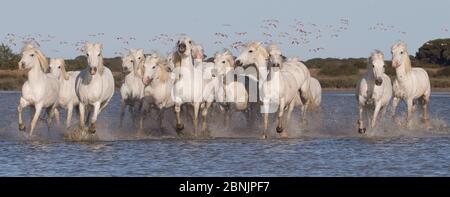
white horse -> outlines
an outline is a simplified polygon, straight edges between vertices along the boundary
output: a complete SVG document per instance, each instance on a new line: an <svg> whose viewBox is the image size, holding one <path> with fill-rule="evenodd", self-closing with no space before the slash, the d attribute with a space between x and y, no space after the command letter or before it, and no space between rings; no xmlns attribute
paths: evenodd
<svg viewBox="0 0 450 197"><path fill-rule="evenodd" d="M281 50L274 44L270 44L267 48L269 55L269 59L272 67L279 67L284 70L289 71L293 74L297 82L297 86L299 87L299 94L301 99L295 102L301 106L302 116L301 114L302 121L305 121L306 113L311 104L313 108L319 106L321 101L321 87L319 82L315 79L311 79L310 73L307 67L297 58L285 58L282 54ZM288 113L288 118L292 112L292 108Z"/></svg>
<svg viewBox="0 0 450 197"><path fill-rule="evenodd" d="M46 107L48 116L46 121L49 127L51 119L55 111L57 113L56 107L57 103L59 88L59 83L57 78L50 74L48 74L49 70L47 59L38 49L33 47L31 44L26 44L22 50L22 57L18 64L19 70L29 69L28 76L28 80L22 85L22 94L20 98L20 102L17 108L19 121L19 130L24 131L26 130L22 115L23 109L28 106L34 106L35 110L31 123L30 136L32 136L34 130L42 109Z"/></svg>
<svg viewBox="0 0 450 197"><path fill-rule="evenodd" d="M297 73L292 70L286 68L286 70L280 68L281 65L273 62L268 63L270 56L266 48L262 47L260 43L254 42L247 45L236 61L237 65L245 67L253 63L257 68L260 93L263 105L262 106L261 111L264 115L264 127L262 136L263 140L267 138L267 133L269 113L273 113L278 112L277 117L278 121L277 130L283 137L287 137L287 133L283 127L283 119L284 111L287 107L290 113L299 99L299 89L306 79L303 79L303 83L299 83L296 77Z"/></svg>
<svg viewBox="0 0 450 197"><path fill-rule="evenodd" d="M130 111L133 121L135 120L135 115L140 111L135 108L140 108L142 103L142 99L144 95L144 85L142 81L143 71L143 65L145 60L144 51L141 49L131 49L122 59L122 67L123 71L126 75L120 89L121 99L120 122L120 126L122 126L126 106L129 106Z"/></svg>
<svg viewBox="0 0 450 197"><path fill-rule="evenodd" d="M192 49L194 44L191 38L187 37L183 37L176 43L176 51L173 52L171 59L175 69L175 82L174 87L172 92L175 102L176 124L176 128L177 132L181 132L184 128L184 124L182 123L180 115L181 109L181 105L185 103L189 103L193 108L193 115L194 135L197 135L198 125L198 116L200 105L203 101L202 78L202 70L201 66L197 67L194 67L192 53Z"/></svg>
<svg viewBox="0 0 450 197"><path fill-rule="evenodd" d="M80 72L81 71L71 71L67 72L65 63L64 59L60 58L56 58L54 59L50 59L50 65L49 63L50 69L52 74L59 78L59 82L60 86L59 91L57 103L58 107L61 107L67 109L67 114L65 127L68 128L70 127L72 116L73 108L79 105L79 100L76 94L75 89L75 83L76 79Z"/></svg>
<svg viewBox="0 0 450 197"><path fill-rule="evenodd" d="M301 97L305 99L304 105L306 105L306 109L304 110L308 110L308 108L314 109L320 107L322 96L321 98L322 93L322 89L320 83L316 78L312 77L310 77L308 86L309 84L308 92L304 94L301 94Z"/></svg>
<svg viewBox="0 0 450 197"><path fill-rule="evenodd" d="M193 45L192 48L192 53L194 60L194 67L197 69L201 69L202 73L201 73L202 85L201 83L202 93L202 99L200 107L202 110L202 131L207 133L207 126L206 122L208 111L208 109L212 106L213 102L218 101L218 99L223 98L224 92L222 82L224 73L219 71L220 68L216 67L215 63L211 62L204 62L203 59L204 55L203 48L199 45Z"/></svg>
<svg viewBox="0 0 450 197"><path fill-rule="evenodd" d="M392 57L392 65L396 70L396 77L393 84L394 95L392 113L394 118L396 114L396 109L400 100L404 100L407 105L406 123L408 126L412 116L414 106L413 105L414 99L419 99L421 102L423 110L423 119L425 124L429 127L429 121L428 108L429 98L431 93L431 89L429 77L426 71L422 68L412 68L408 53L406 43L400 42L393 45L391 49Z"/></svg>
<svg viewBox="0 0 450 197"><path fill-rule="evenodd" d="M356 97L358 101L359 116L358 121L358 133L365 133L366 129L364 126L364 122L363 118L365 109L368 113L369 108L374 108L373 115L369 122L371 128L375 128L377 119L380 109L382 113L380 117L383 117L387 107L392 97L392 84L390 78L385 73L385 67L384 56L382 52L377 50L378 51L373 52L369 59L369 62L367 66L367 72L357 85L356 92Z"/></svg>
<svg viewBox="0 0 450 197"><path fill-rule="evenodd" d="M219 85L219 89L216 95L217 95L216 102L221 103L221 109L226 112L225 117L225 124L227 124L229 115L230 117L234 111L246 112L247 117L247 121L251 121L251 112L248 107L249 107L249 95L245 86L245 76L236 74L234 67L235 64L233 56L229 50L225 50L224 52L220 53L216 53L214 56L214 68L216 72L216 77L218 80ZM237 80L234 79L236 75L238 76ZM207 115L203 115L206 117Z"/></svg>
<svg viewBox="0 0 450 197"><path fill-rule="evenodd" d="M152 54L146 57L144 65L144 73L142 81L145 86L145 90L143 101L143 105L141 110L140 125L140 129L143 130L143 123L145 119L147 111L151 107L157 108L159 112L158 118L159 122L159 127L162 132L163 129L162 124L164 112L168 108L173 107L175 104L171 94L174 82L174 77L170 75L172 75L172 71L167 60L160 56L156 53L152 53Z"/></svg>
<svg viewBox="0 0 450 197"><path fill-rule="evenodd" d="M89 67L81 71L76 80L75 90L80 101L79 107L80 117L80 127L85 128L85 113L86 107L92 106L93 108L92 115L88 131L91 133L96 133L96 125L97 117L110 101L114 93L114 79L111 70L103 65L102 46L100 43L91 44L93 43L86 43L84 50L86 53Z"/></svg>

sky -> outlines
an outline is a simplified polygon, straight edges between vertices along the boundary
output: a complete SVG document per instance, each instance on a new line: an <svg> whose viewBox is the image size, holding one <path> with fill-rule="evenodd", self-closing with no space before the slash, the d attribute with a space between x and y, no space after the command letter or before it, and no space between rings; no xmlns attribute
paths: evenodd
<svg viewBox="0 0 450 197"><path fill-rule="evenodd" d="M41 0L37 1L13 0L1 2L0 16L2 20L0 31L0 42L10 45L18 53L25 40L35 40L47 57L59 57L72 58L83 54L78 50L85 41L102 42L105 57L119 56L131 48L142 48L148 52L155 50L163 54L173 49L175 41L183 35L188 35L197 43L202 44L208 57L224 48L230 48L236 56L242 43L257 41L264 43L278 43L284 54L290 57L294 56L304 60L319 57L323 58L330 57L344 58L351 57L367 57L375 48L384 52L386 59L390 58L390 48L393 43L401 40L407 43L411 54L414 54L423 43L433 39L450 37L450 1L442 0L413 1L399 0L316 0L312 1L292 0L270 0L193 0L189 1L161 0L157 1L123 0L74 0L70 1L58 0Z"/></svg>

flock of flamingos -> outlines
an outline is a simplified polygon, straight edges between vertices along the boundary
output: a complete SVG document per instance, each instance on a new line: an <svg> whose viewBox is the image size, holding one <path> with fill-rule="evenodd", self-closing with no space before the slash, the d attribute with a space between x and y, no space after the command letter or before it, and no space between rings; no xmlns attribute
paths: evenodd
<svg viewBox="0 0 450 197"><path fill-rule="evenodd" d="M207 135L207 119L213 105L217 106L224 114L226 119L234 112L241 112L245 114L249 124L255 123L258 114L263 114L262 138L266 139L269 126L269 114L276 114L276 131L282 137L288 137L287 124L290 120L293 109L299 106L302 120L308 111L320 107L322 90L319 81L311 76L307 67L295 57L287 59L276 44L265 45L258 42L251 42L243 46L240 54L235 58L229 50L216 53L211 61L205 61L202 47L186 36L182 36L176 43L174 50L166 58L156 52L146 55L142 49L132 49L122 57L123 71L126 75L120 89L121 101L120 124L122 126L126 108L130 109L130 114L141 132L144 128L144 123L152 110L159 112L158 119L161 130L164 111L168 109L174 109L176 119L175 126L177 133L183 133L184 127L181 115L181 110L188 110L183 105L192 107L193 135ZM28 136L32 136L42 110L46 110L48 127L54 118L59 125L59 109L67 109L65 128L71 127L72 110L78 106L80 131L92 134L96 132L96 122L98 117L108 104L114 93L114 80L111 70L103 64L102 44L87 42L82 50L87 58L88 65L82 71L66 71L64 58L52 58L49 62L40 50L31 44L26 44L21 51L22 58L18 64L19 68L28 70L28 79L23 85L19 104L17 108L19 120L18 124L20 132L27 130L22 115L24 107L30 106L34 111ZM375 50L368 59L367 72L357 84L356 96L359 107L358 132L366 133L366 125L375 128L378 116L382 117L392 99L392 116L395 116L397 106L402 99L407 105L406 121L398 123L408 126L415 108L415 103L420 103L423 109L424 124L429 125L428 104L431 91L429 77L423 68L412 68L406 45L400 41L392 46L392 65L396 70L396 76L393 84L385 72L384 54ZM365 118L365 113L374 111L372 115ZM201 126L199 124L201 114Z"/></svg>

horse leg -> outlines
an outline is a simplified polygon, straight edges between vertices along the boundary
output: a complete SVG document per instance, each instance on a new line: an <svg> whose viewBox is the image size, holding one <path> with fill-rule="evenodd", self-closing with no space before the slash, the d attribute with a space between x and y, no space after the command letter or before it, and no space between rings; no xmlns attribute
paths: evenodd
<svg viewBox="0 0 450 197"><path fill-rule="evenodd" d="M175 106L176 120L176 130L179 135L180 133L184 128L184 124L181 121L180 112L181 114L181 108L180 104L176 104Z"/></svg>
<svg viewBox="0 0 450 197"><path fill-rule="evenodd" d="M121 100L120 113L119 127L122 128L123 125L123 121L125 113L125 107L126 107L125 105L125 101L123 100Z"/></svg>
<svg viewBox="0 0 450 197"><path fill-rule="evenodd" d="M85 123L85 104L80 102L78 107L79 109L79 123L80 129L84 129Z"/></svg>
<svg viewBox="0 0 450 197"><path fill-rule="evenodd" d="M35 105L35 112L33 118L31 122L31 127L29 136L30 135L31 137L35 128L41 112L43 106L41 105L43 104L37 103L39 104Z"/></svg>
<svg viewBox="0 0 450 197"><path fill-rule="evenodd" d="M159 129L162 134L163 132L163 118L165 110L165 108L161 108L159 111L159 116L158 114L159 122L158 120L159 124Z"/></svg>
<svg viewBox="0 0 450 197"><path fill-rule="evenodd" d="M412 98L408 98L407 103L407 111L406 122L406 126L409 127L410 122L412 118L413 108L413 100Z"/></svg>
<svg viewBox="0 0 450 197"><path fill-rule="evenodd" d="M363 118L364 112L364 108L360 103L358 107L359 111L358 126L358 132L361 133L361 134L366 132L366 128L364 128L364 121L363 123L364 119L363 121L364 116Z"/></svg>
<svg viewBox="0 0 450 197"><path fill-rule="evenodd" d="M264 111L263 110L264 116L264 127L262 137L262 139L267 139L267 135L268 123L270 106L268 102L264 102L262 107Z"/></svg>
<svg viewBox="0 0 450 197"><path fill-rule="evenodd" d="M194 128L194 136L197 136L198 124L198 116L200 104L199 102L195 102L194 105L194 116L193 120Z"/></svg>
<svg viewBox="0 0 450 197"><path fill-rule="evenodd" d="M266 112L264 114L264 128L262 136L262 139L267 139L267 135L266 132L267 134L268 122L269 114L270 113Z"/></svg>
<svg viewBox="0 0 450 197"><path fill-rule="evenodd" d="M430 127L429 118L429 112L428 108L429 102L429 98L425 96L422 96L422 100L423 116L423 120L426 127Z"/></svg>
<svg viewBox="0 0 450 197"><path fill-rule="evenodd" d="M381 108L381 104L379 103L377 103L375 107L375 108L372 119L371 124L371 128L374 128L376 126L376 122L377 120L378 114Z"/></svg>
<svg viewBox="0 0 450 197"><path fill-rule="evenodd" d="M57 124L58 128L60 125L60 115L59 111L56 107L52 107L47 110L47 125L49 130L50 128L51 122L53 117L55 117Z"/></svg>
<svg viewBox="0 0 450 197"><path fill-rule="evenodd" d="M392 101L392 106L391 113L392 117L395 122L400 123L397 121L396 112L397 108L400 101L400 98L396 97L394 97Z"/></svg>
<svg viewBox="0 0 450 197"><path fill-rule="evenodd" d="M19 122L18 127L19 127L19 131L25 131L26 128L24 123L23 120L23 115L22 113L24 108L28 106L29 106L29 101L28 103L25 99L21 98L20 97L20 102L17 108Z"/></svg>
<svg viewBox="0 0 450 197"><path fill-rule="evenodd" d="M202 128L203 132L207 132L207 130L206 117L208 113L208 109L209 109L212 103L211 102L207 102L203 110L202 111Z"/></svg>
<svg viewBox="0 0 450 197"><path fill-rule="evenodd" d="M91 121L88 131L93 134L96 132L96 123L100 108L101 103L99 102L97 102L93 104L94 109L93 112L91 119Z"/></svg>
<svg viewBox="0 0 450 197"><path fill-rule="evenodd" d="M145 118L147 117L147 111L149 106L148 106L147 102L144 102L140 111L141 114L140 115L139 127L138 132L142 132L143 131Z"/></svg>
<svg viewBox="0 0 450 197"><path fill-rule="evenodd" d="M285 138L287 137L287 133L288 132L284 131L283 124L283 117L284 113L285 103L284 99L282 99L280 104L279 106L277 120L278 118L278 124L276 130L278 134L279 132L281 136Z"/></svg>
<svg viewBox="0 0 450 197"><path fill-rule="evenodd" d="M292 101L289 105L287 114L286 123L287 124L289 124L291 118L292 112L296 104Z"/></svg>
<svg viewBox="0 0 450 197"><path fill-rule="evenodd" d="M72 117L73 109L73 103L69 103L67 107L67 112L66 123L65 125L66 129L70 127Z"/></svg>

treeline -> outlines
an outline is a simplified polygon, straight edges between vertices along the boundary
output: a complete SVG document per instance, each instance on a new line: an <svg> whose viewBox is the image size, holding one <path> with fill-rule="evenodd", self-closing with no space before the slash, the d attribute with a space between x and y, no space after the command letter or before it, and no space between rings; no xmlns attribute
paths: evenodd
<svg viewBox="0 0 450 197"><path fill-rule="evenodd" d="M305 63L311 71L311 74L319 79L324 88L354 88L356 83L362 74L365 72L367 64L367 58L350 58L346 59L328 58L315 58L306 61ZM438 39L424 43L419 49L415 56L410 56L413 66L419 66L425 68L431 78L432 87L446 88L450 88L450 39ZM0 47L0 89L7 90L15 90L20 89L21 85L26 79L26 75L12 70L17 70L17 64L20 59L20 55L13 52L7 45L1 44ZM116 85L119 86L122 78L121 69L121 57L115 57L113 58L104 58L104 62L114 73ZM66 60L67 70L80 70L86 67L87 61L85 56L79 56L75 58ZM386 61L386 72L389 76L394 77L396 71L390 65L391 61Z"/></svg>

